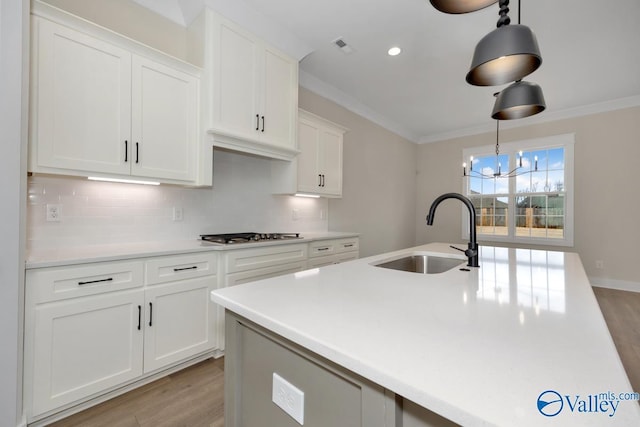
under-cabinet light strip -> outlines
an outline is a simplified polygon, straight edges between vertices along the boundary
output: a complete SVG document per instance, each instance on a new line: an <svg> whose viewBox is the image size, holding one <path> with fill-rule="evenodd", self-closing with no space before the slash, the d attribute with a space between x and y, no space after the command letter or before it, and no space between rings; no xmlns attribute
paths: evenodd
<svg viewBox="0 0 640 427"><path fill-rule="evenodd" d="M96 177L88 177L89 180L98 181L110 182L125 183L133 184L152 185L160 185L160 182L146 181L133 180L123 179L110 178Z"/></svg>

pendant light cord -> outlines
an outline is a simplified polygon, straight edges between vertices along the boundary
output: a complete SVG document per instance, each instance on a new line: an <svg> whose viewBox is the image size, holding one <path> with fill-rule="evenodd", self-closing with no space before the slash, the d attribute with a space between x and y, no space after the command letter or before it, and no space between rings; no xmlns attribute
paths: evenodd
<svg viewBox="0 0 640 427"><path fill-rule="evenodd" d="M499 121L501 120L496 120L496 146L495 150L496 156L499 156Z"/></svg>
<svg viewBox="0 0 640 427"><path fill-rule="evenodd" d="M522 24L521 23L521 0L518 0L518 25Z"/></svg>

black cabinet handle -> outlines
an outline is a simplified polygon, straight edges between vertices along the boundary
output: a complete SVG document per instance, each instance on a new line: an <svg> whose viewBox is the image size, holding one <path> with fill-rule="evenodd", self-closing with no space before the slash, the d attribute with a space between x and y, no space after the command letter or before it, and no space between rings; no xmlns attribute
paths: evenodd
<svg viewBox="0 0 640 427"><path fill-rule="evenodd" d="M318 186L321 187L322 185L322 175L320 174L318 174L319 179L319 183Z"/></svg>
<svg viewBox="0 0 640 427"><path fill-rule="evenodd" d="M125 157L124 161L125 163L128 162L128 142L129 141L125 140Z"/></svg>
<svg viewBox="0 0 640 427"><path fill-rule="evenodd" d="M149 302L149 314L150 312L149 320L149 324L148 324L151 328L152 324L152 319L153 311L153 307L151 302Z"/></svg>
<svg viewBox="0 0 640 427"><path fill-rule="evenodd" d="M323 173L321 176L321 187L325 187L325 176Z"/></svg>
<svg viewBox="0 0 640 427"><path fill-rule="evenodd" d="M141 305L138 305L138 324L137 329L140 330L141 330L141 317L142 309Z"/></svg>
<svg viewBox="0 0 640 427"><path fill-rule="evenodd" d="M259 129L259 123L260 117L259 119L259 114L256 114L256 131L260 130Z"/></svg>
<svg viewBox="0 0 640 427"><path fill-rule="evenodd" d="M264 132L265 130L265 116L260 117L262 118L262 127L261 132Z"/></svg>
<svg viewBox="0 0 640 427"><path fill-rule="evenodd" d="M345 244L344 246L345 248L349 248L354 246L354 244Z"/></svg>
<svg viewBox="0 0 640 427"><path fill-rule="evenodd" d="M101 279L88 281L82 281L78 282L78 285L94 284L95 283L106 282L113 281L113 278L110 277L110 278Z"/></svg>
<svg viewBox="0 0 640 427"><path fill-rule="evenodd" d="M140 143L136 142L136 158L135 162L136 164L139 163L139 144Z"/></svg>
<svg viewBox="0 0 640 427"><path fill-rule="evenodd" d="M321 251L326 251L330 249L329 247L322 247L324 248L319 248L316 250Z"/></svg>
<svg viewBox="0 0 640 427"><path fill-rule="evenodd" d="M189 267L179 268L174 268L173 270L174 272L178 272L188 270L192 270L197 269L197 266L193 266Z"/></svg>

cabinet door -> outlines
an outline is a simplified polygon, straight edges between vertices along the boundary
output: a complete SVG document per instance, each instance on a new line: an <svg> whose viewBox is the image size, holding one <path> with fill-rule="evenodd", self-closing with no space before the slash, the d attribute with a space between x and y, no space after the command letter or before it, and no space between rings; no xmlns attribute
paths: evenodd
<svg viewBox="0 0 640 427"><path fill-rule="evenodd" d="M144 373L151 372L167 365L214 348L216 331L214 326L216 309L209 297L210 291L216 288L216 276L208 276L201 278L176 282L163 285L157 285L146 290L146 297Z"/></svg>
<svg viewBox="0 0 640 427"><path fill-rule="evenodd" d="M298 125L298 148L301 151L297 158L298 175L297 180L297 188L299 192L303 192L318 193L321 189L321 180L320 173L318 169L318 163L320 136L320 129L313 123L301 118Z"/></svg>
<svg viewBox="0 0 640 427"><path fill-rule="evenodd" d="M298 66L297 62L284 54L266 45L261 52L263 68L262 81L263 92L262 113L263 117L260 128L263 142L275 145L291 148L296 148L296 130L298 95Z"/></svg>
<svg viewBox="0 0 640 427"><path fill-rule="evenodd" d="M140 315L143 303L143 290L117 292L38 305L35 309L35 326L32 339L34 349L33 366L25 369L33 369L33 416L38 415L105 390L142 375L143 337L143 327Z"/></svg>
<svg viewBox="0 0 640 427"><path fill-rule="evenodd" d="M137 176L193 181L195 177L198 131L198 79L191 75L138 56L133 56L132 134L131 173Z"/></svg>
<svg viewBox="0 0 640 427"><path fill-rule="evenodd" d="M131 55L127 51L92 37L40 18L33 18L35 31L33 45L33 80L31 145L36 148L32 152L31 171L49 167L83 171L128 174L130 169L127 156L127 147L130 143L131 121Z"/></svg>
<svg viewBox="0 0 640 427"><path fill-rule="evenodd" d="M323 176L321 190L323 194L332 195L342 195L342 167L343 135L328 129L322 129L320 135L320 144L319 165L318 169Z"/></svg>
<svg viewBox="0 0 640 427"><path fill-rule="evenodd" d="M218 130L231 133L237 136L257 139L259 134L258 130L261 123L258 108L259 98L258 77L258 64L260 44L252 35L216 14L213 20L213 83L213 127Z"/></svg>

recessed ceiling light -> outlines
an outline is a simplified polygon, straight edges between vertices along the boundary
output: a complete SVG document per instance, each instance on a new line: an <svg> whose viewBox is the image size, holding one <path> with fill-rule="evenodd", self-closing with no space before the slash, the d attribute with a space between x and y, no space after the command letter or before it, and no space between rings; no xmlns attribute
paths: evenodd
<svg viewBox="0 0 640 427"><path fill-rule="evenodd" d="M402 51L403 50L399 47L395 46L388 50L388 55L392 56L396 56L400 54Z"/></svg>

